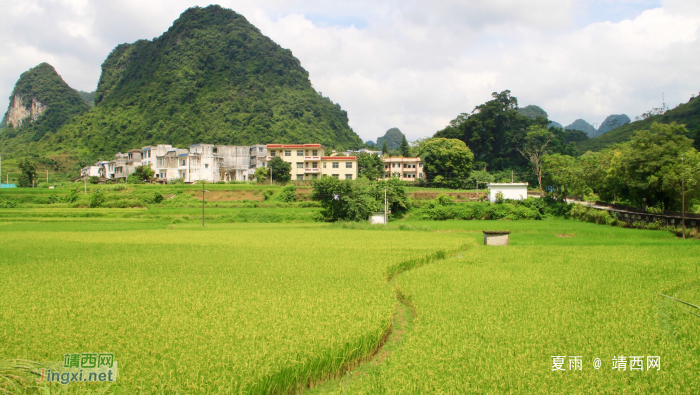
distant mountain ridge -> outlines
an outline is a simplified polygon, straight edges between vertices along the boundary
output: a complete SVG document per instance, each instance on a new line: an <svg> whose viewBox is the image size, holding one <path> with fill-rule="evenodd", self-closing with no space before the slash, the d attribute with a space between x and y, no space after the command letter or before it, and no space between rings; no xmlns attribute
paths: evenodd
<svg viewBox="0 0 700 395"><path fill-rule="evenodd" d="M5 127L0 135L0 141L8 152L25 144L38 141L47 135L53 134L57 129L77 116L88 111L89 107L81 98L80 93L68 86L49 63L42 63L21 74L11 94L8 109L3 118Z"/></svg>
<svg viewBox="0 0 700 395"><path fill-rule="evenodd" d="M330 148L358 148L364 143L349 126L347 112L312 88L308 73L288 49L284 49L265 36L241 15L219 6L209 6L205 8L194 7L185 11L164 34L152 41L144 40L117 46L102 64L102 73L94 98L94 109L87 111L91 93L84 94L84 100L74 91L84 113L37 143L34 151L62 152L79 150L95 156L108 157L116 152L151 144L166 143L184 147L196 143L233 144L278 143L320 143Z"/></svg>
<svg viewBox="0 0 700 395"><path fill-rule="evenodd" d="M382 137L378 137L376 145L380 150L383 146L385 141L388 149L393 150L399 148L404 137L404 134L398 128L394 127L389 129Z"/></svg>
<svg viewBox="0 0 700 395"><path fill-rule="evenodd" d="M628 140L636 131L649 129L654 122L668 124L675 122L685 125L689 131L688 137L694 139L696 148L700 148L700 96L691 98L687 103L678 105L676 108L666 111L664 114L654 115L642 120L632 122L610 131L595 138L578 142L577 147L581 153L590 150L597 151L611 145Z"/></svg>

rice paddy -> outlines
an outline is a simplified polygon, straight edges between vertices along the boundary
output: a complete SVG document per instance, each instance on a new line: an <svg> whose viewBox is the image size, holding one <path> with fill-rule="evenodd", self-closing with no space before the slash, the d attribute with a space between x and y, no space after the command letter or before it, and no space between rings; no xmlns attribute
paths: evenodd
<svg viewBox="0 0 700 395"><path fill-rule="evenodd" d="M420 221L392 224L382 231L365 226L306 223L219 223L202 225L192 221L177 223L158 217L124 217L118 209L106 209L104 217L42 217L30 209L27 216L5 212L0 227L0 359L20 358L35 361L61 361L64 354L94 351L114 352L120 372L115 384L50 385L51 391L126 393L387 393L600 392L691 393L700 386L699 318L682 309L682 305L655 293L662 293L700 305L700 250L696 240L678 240L666 231L640 231L569 221ZM619 356L660 356L661 370L612 370L612 358ZM481 230L511 230L509 247L483 247ZM553 371L553 356L566 356L565 371ZM582 356L582 370L569 370L569 356ZM594 369L593 358L601 358L602 367Z"/></svg>

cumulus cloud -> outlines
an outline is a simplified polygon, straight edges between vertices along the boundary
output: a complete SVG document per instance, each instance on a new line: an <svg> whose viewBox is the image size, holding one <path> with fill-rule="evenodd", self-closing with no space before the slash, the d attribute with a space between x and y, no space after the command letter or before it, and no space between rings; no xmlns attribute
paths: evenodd
<svg viewBox="0 0 700 395"><path fill-rule="evenodd" d="M695 2L668 0L661 3L650 0L542 0L525 2L514 0L473 1L453 0L356 1L350 2L271 0L222 0L221 5L241 13L267 36L294 53L309 72L313 86L348 111L351 126L364 139L374 139L392 127L399 127L411 140L433 134L461 112L467 112L490 98L492 92L510 89L522 105L538 104L555 120L565 125L579 117L598 124L610 113L626 113L632 117L661 104L661 95L664 91L667 103L679 103L700 90L700 76L695 71L700 55L700 7ZM6 12L0 16L0 99L3 108L19 74L44 60L52 64L70 85L81 90L95 90L101 63L116 44L162 35L183 10L194 5L207 6L207 2L152 0L148 1L26 0L19 2L0 0Z"/></svg>

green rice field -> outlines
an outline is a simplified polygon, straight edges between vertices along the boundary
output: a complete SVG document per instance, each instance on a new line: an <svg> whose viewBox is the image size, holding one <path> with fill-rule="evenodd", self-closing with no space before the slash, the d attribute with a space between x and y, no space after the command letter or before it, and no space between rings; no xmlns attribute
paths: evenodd
<svg viewBox="0 0 700 395"><path fill-rule="evenodd" d="M119 377L113 384L42 384L22 391L60 393L332 393L343 394L592 392L695 393L700 386L699 364L700 318L691 314L692 308L656 294L661 293L700 305L700 248L697 240L679 240L667 231L632 230L565 220L531 221L401 221L380 229L360 224L321 224L286 217L266 223L220 220L202 226L190 208L163 208L146 216L128 214L138 209L64 209L0 209L0 360L17 358L40 362L61 361L65 353L113 352L119 364ZM661 369L630 370L612 370L612 359L621 356L659 356ZM481 230L511 230L509 247L484 246ZM207 215L240 217L242 209L210 209ZM565 356L564 371L553 371L553 356ZM581 369L569 370L569 358L580 356ZM98 212L104 215L83 217L79 213ZM594 358L601 358L601 367L594 368Z"/></svg>

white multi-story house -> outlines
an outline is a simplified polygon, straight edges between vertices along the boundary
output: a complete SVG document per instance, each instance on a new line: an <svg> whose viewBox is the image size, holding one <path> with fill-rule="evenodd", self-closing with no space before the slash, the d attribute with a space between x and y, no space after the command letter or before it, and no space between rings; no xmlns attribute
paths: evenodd
<svg viewBox="0 0 700 395"><path fill-rule="evenodd" d="M337 155L325 156L325 147L320 144L268 144L267 149L269 154L266 158L267 163L276 156L291 164L291 180L312 180L324 176L329 176L341 179L350 180L357 179L357 158L354 156L339 156Z"/></svg>
<svg viewBox="0 0 700 395"><path fill-rule="evenodd" d="M114 178L117 179L123 178L125 179L134 172L136 167L140 166L142 158L140 149L133 149L125 153L118 153L115 155L114 168Z"/></svg>
<svg viewBox="0 0 700 395"><path fill-rule="evenodd" d="M393 157L387 158L383 158L384 164L384 177L386 178L397 177L404 181L414 181L425 177L423 170L423 165L420 157L407 158L401 157Z"/></svg>

